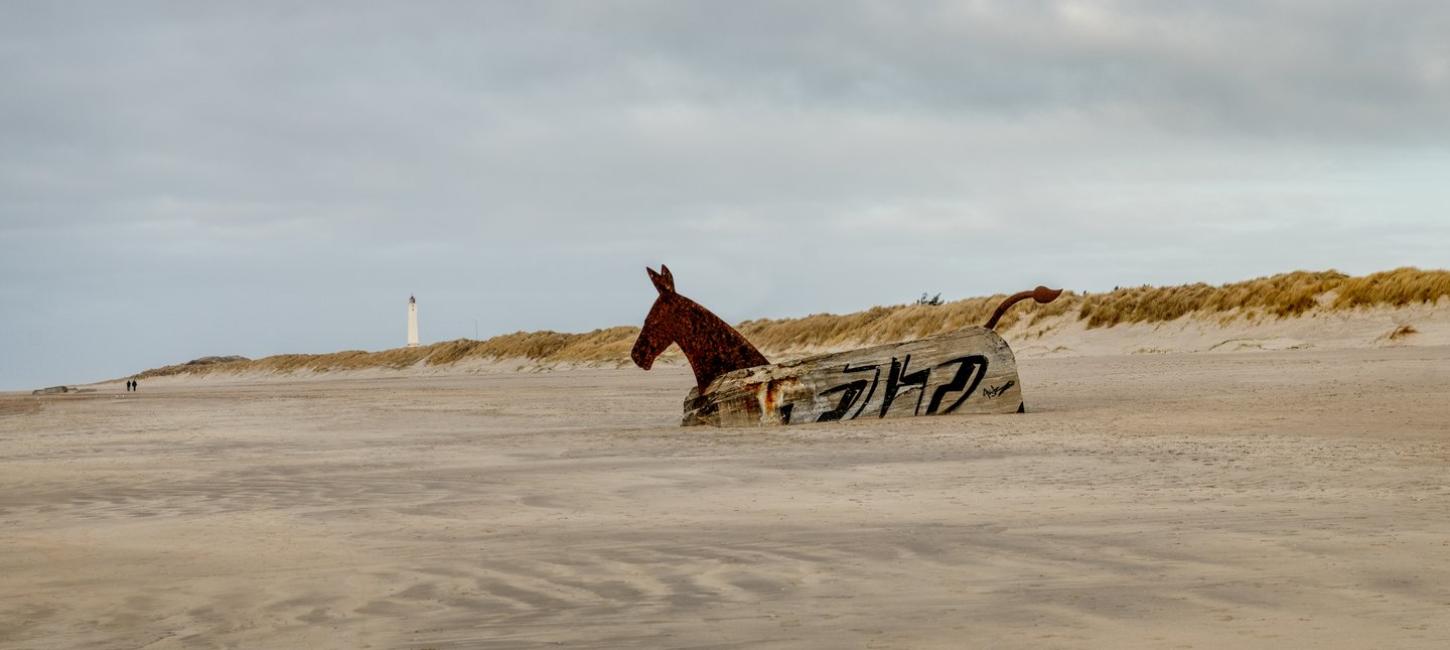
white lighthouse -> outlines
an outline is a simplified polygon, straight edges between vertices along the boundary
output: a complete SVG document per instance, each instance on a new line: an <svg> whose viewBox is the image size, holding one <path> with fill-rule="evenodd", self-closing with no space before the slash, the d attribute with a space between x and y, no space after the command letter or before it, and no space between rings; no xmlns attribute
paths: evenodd
<svg viewBox="0 0 1450 650"><path fill-rule="evenodd" d="M408 303L408 318L407 347L419 347L417 306L415 296L410 296Z"/></svg>

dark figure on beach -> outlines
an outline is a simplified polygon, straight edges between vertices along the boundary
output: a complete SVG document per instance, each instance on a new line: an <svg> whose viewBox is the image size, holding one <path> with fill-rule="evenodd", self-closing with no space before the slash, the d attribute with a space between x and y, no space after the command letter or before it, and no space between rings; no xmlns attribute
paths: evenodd
<svg viewBox="0 0 1450 650"><path fill-rule="evenodd" d="M139 381L137 380L133 380L131 381L132 387L132 391L134 392L139 390Z"/></svg>

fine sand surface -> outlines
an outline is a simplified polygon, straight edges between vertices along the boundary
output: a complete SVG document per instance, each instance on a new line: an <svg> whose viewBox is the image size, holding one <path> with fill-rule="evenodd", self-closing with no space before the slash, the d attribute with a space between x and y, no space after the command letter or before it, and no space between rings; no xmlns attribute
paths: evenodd
<svg viewBox="0 0 1450 650"><path fill-rule="evenodd" d="M175 381L52 397L0 396L0 648L478 648L603 647L1450 648L1450 347L1402 348L1022 359L1027 415L955 416L750 430L681 429L675 426L690 377L682 368L560 371L240 383Z"/></svg>

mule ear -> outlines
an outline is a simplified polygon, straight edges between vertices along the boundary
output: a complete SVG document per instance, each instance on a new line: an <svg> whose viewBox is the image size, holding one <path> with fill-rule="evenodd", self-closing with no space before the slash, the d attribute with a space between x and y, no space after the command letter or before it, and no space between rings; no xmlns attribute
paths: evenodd
<svg viewBox="0 0 1450 650"><path fill-rule="evenodd" d="M663 274L656 272L648 267L646 267L647 272L653 284L661 294L673 293L674 290L672 277L669 273L668 269L662 265Z"/></svg>

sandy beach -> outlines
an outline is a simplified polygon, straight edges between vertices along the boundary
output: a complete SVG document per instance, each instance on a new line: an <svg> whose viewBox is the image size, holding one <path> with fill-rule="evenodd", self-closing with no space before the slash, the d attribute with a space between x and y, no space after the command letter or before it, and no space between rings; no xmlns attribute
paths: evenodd
<svg viewBox="0 0 1450 650"><path fill-rule="evenodd" d="M748 430L681 429L677 423L690 372L677 368L294 380L145 382L135 395L109 384L79 395L0 397L0 648L854 648L1222 648L1445 648L1450 638L1450 347L1021 359L1027 415L941 417Z"/></svg>
<svg viewBox="0 0 1450 650"><path fill-rule="evenodd" d="M898 650L1450 650L1450 2L1166 2L947 0L924 2L310 2L6 2L0 12L0 599L0 650Z"/></svg>

